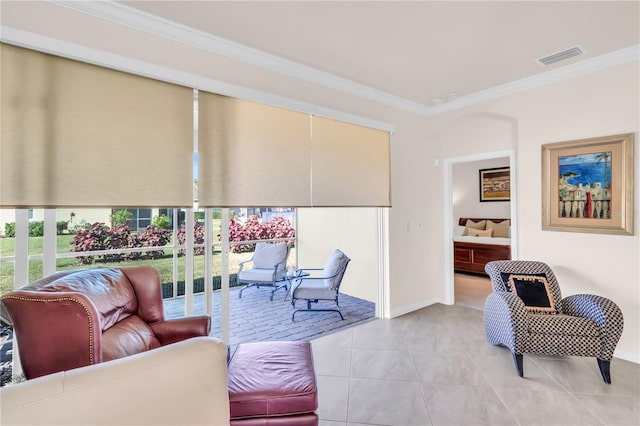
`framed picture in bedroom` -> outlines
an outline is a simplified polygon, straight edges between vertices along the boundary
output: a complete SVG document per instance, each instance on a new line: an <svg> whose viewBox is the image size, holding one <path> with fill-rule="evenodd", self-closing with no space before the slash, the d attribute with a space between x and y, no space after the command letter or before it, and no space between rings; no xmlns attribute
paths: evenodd
<svg viewBox="0 0 640 426"><path fill-rule="evenodd" d="M547 144L542 146L542 230L610 234L633 235L633 214L634 134L628 133L609 136Z"/></svg>
<svg viewBox="0 0 640 426"><path fill-rule="evenodd" d="M510 167L499 167L501 168L479 169L479 182L480 186L479 190L480 196L480 202L495 201L510 201Z"/></svg>

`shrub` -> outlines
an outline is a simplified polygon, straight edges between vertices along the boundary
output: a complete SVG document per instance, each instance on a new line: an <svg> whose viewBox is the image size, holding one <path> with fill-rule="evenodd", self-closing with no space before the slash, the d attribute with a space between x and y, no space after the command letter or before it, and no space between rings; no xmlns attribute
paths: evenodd
<svg viewBox="0 0 640 426"><path fill-rule="evenodd" d="M259 216L250 216L244 224L233 218L230 220L229 229L229 238L230 242L237 242L253 240L263 240L279 238L291 238L295 237L295 232L289 220L281 217L274 217L270 222L261 223ZM231 246L231 251L235 253L251 252L255 250L255 243L251 244L240 244ZM221 235L218 235L219 240Z"/></svg>
<svg viewBox="0 0 640 426"><path fill-rule="evenodd" d="M282 217L274 217L271 221L263 224L266 229L267 237L268 239L285 238L291 238L295 237L295 230L292 226L290 220Z"/></svg>
<svg viewBox="0 0 640 426"><path fill-rule="evenodd" d="M103 250L107 248L107 242L109 235L109 228L103 223L96 222L87 229L78 229L75 233L74 237L70 243L71 251L76 252ZM95 256L80 256L76 258L82 264L92 264L95 260Z"/></svg>
<svg viewBox="0 0 640 426"><path fill-rule="evenodd" d="M126 225L119 225L113 228L112 228L107 231L107 237L105 247L105 249L111 249L128 248L130 247L129 242L131 235L131 228ZM128 253L124 254L107 254L103 255L104 260L112 262L119 262L128 259L131 254L138 254L136 253Z"/></svg>
<svg viewBox="0 0 640 426"><path fill-rule="evenodd" d="M68 222L66 221L57 221L56 224L57 231L57 235L61 235L65 233L68 229Z"/></svg>
<svg viewBox="0 0 640 426"><path fill-rule="evenodd" d="M73 227L69 229L71 233L76 234L78 231L83 230L87 230L91 228L92 224L83 221L82 223L76 224L72 226Z"/></svg>
<svg viewBox="0 0 640 426"><path fill-rule="evenodd" d="M221 211L218 210L214 210L212 213L212 218L215 219L221 219ZM230 210L229 213L229 218L234 218L235 216L235 212L232 210Z"/></svg>
<svg viewBox="0 0 640 426"><path fill-rule="evenodd" d="M139 247L155 247L164 246L170 243L172 233L170 230L151 225L144 230L130 236L129 240L128 247L132 248ZM130 253L128 258L137 259L144 255L152 259L156 259L164 256L164 250L151 250L143 253L139 252Z"/></svg>
<svg viewBox="0 0 640 426"><path fill-rule="evenodd" d="M133 214L127 210L123 209L115 212L110 216L111 224L112 227L116 227L122 225L127 225L129 221L133 218Z"/></svg>
<svg viewBox="0 0 640 426"><path fill-rule="evenodd" d="M152 225L157 228L167 229L171 229L171 223L170 219L167 215L163 214L162 215L153 217L152 221Z"/></svg>
<svg viewBox="0 0 640 426"><path fill-rule="evenodd" d="M29 237L39 237L44 235L44 221L30 221L29 224ZM4 231L4 235L7 237L15 238L15 222L9 222L5 224ZM62 234L66 229L67 231L68 224L65 220L56 222L57 232L58 235Z"/></svg>
<svg viewBox="0 0 640 426"><path fill-rule="evenodd" d="M229 242L235 242L251 240L249 231L243 226L243 224L234 218L231 218L229 225ZM255 244L241 244L237 245L231 245L231 252L235 253L239 253L250 252L255 250ZM218 238L220 241L220 234L218 234Z"/></svg>
<svg viewBox="0 0 640 426"><path fill-rule="evenodd" d="M44 235L44 222L42 221L33 221L29 222L29 236L32 237L40 237Z"/></svg>
<svg viewBox="0 0 640 426"><path fill-rule="evenodd" d="M130 228L125 225L119 225L111 229L103 223L95 223L88 229L78 229L70 243L72 252L105 250L127 248L150 247L157 247L167 245L171 239L171 231L151 225L136 234L132 234ZM151 250L144 252L137 252L118 254L107 254L101 255L104 261L113 262L119 262L129 260L135 260L145 256L155 259L164 256L164 250ZM98 256L93 256L77 256L78 261L83 264L93 264Z"/></svg>
<svg viewBox="0 0 640 426"><path fill-rule="evenodd" d="M205 231L204 226L200 225L198 222L194 222L194 244L203 244L205 239ZM186 230L185 232L186 227L184 224L179 227L177 238L180 245L185 245ZM199 247L194 249L194 254L204 254L205 250L204 247ZM185 255L185 250L180 248L179 253L181 255Z"/></svg>
<svg viewBox="0 0 640 426"><path fill-rule="evenodd" d="M7 237L14 238L15 236L15 222L9 222L5 223L4 231L4 235Z"/></svg>

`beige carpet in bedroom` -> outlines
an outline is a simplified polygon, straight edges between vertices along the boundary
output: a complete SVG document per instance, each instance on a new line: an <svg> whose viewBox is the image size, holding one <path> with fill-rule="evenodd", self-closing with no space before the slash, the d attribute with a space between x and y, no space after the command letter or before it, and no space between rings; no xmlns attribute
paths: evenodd
<svg viewBox="0 0 640 426"><path fill-rule="evenodd" d="M461 273L454 273L454 290L455 304L475 309L483 310L486 298L491 291L491 286L490 279L486 276Z"/></svg>

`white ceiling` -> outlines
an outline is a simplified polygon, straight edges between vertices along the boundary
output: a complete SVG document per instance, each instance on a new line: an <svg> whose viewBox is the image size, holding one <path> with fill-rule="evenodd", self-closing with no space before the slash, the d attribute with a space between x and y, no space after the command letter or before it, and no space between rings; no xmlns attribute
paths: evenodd
<svg viewBox="0 0 640 426"><path fill-rule="evenodd" d="M465 97L511 82L539 75L548 71L637 45L640 41L640 1L537 1L531 2L509 1L502 2L414 1L275 2L165 1L121 1L123 5L286 59L419 104L431 105L433 97L446 98L450 92ZM586 54L546 67L534 62L539 58L578 44L586 50Z"/></svg>

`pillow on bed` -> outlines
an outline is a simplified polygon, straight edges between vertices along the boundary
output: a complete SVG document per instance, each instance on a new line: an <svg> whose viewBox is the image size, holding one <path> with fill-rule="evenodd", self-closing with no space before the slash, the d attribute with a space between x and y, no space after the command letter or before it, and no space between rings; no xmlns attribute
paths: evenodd
<svg viewBox="0 0 640 426"><path fill-rule="evenodd" d="M470 235L469 230L473 229L476 230L484 230L486 226L486 220L480 220L482 221L475 222L470 219L468 219L466 223L465 230L464 230L462 235L464 236L466 235Z"/></svg>
<svg viewBox="0 0 640 426"><path fill-rule="evenodd" d="M468 230L468 234L469 236L482 237L492 237L493 229L480 230L476 229L470 229Z"/></svg>
<svg viewBox="0 0 640 426"><path fill-rule="evenodd" d="M453 235L456 236L461 236L463 235L466 228L463 226L457 225L454 229Z"/></svg>
<svg viewBox="0 0 640 426"><path fill-rule="evenodd" d="M493 237L510 238L510 220L505 220L501 222L497 223L487 219L486 225L486 229L493 229Z"/></svg>

